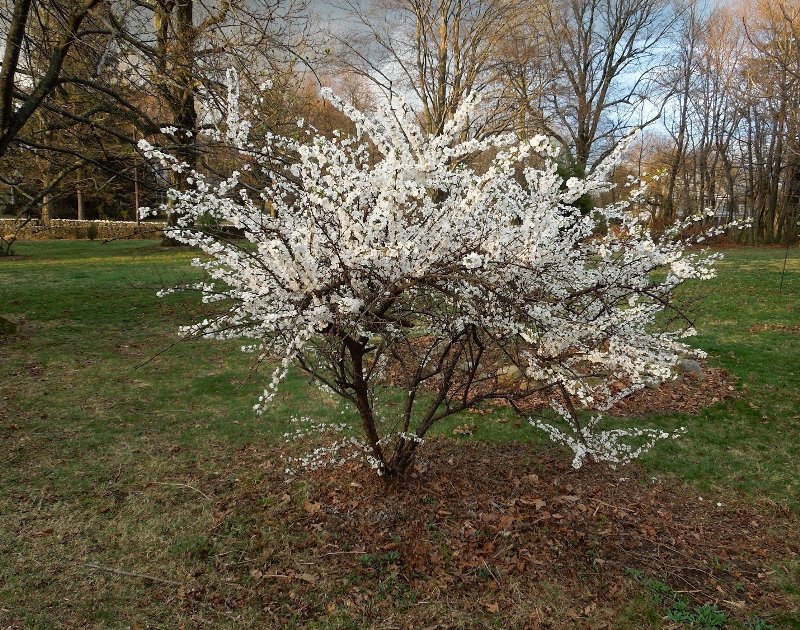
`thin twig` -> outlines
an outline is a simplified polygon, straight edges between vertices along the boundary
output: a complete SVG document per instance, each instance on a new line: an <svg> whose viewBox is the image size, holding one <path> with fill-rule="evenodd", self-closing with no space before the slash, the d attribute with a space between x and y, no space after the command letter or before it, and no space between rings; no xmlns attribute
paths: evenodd
<svg viewBox="0 0 800 630"><path fill-rule="evenodd" d="M484 566L489 573L498 585L500 585L500 582L494 573L491 569L485 559L483 563Z"/></svg>
<svg viewBox="0 0 800 630"><path fill-rule="evenodd" d="M80 563L84 566L128 577L133 577L178 586L182 583L176 581L163 578L146 574L125 571L111 567L104 566L94 563Z"/></svg>
<svg viewBox="0 0 800 630"><path fill-rule="evenodd" d="M626 511L636 515L636 510L610 504L603 501L595 498L590 498L593 500L602 505L616 509ZM596 509L595 513L596 515L597 511ZM599 505L598 508L599 510Z"/></svg>
<svg viewBox="0 0 800 630"><path fill-rule="evenodd" d="M153 484L160 485L170 486L181 487L187 488L196 492L202 496L211 502L212 498L204 493L200 490L188 484L183 483L167 482L152 482Z"/></svg>
<svg viewBox="0 0 800 630"><path fill-rule="evenodd" d="M152 356L141 364L135 365L133 369L137 370L147 365L179 344L182 339L171 343L167 346Z"/></svg>

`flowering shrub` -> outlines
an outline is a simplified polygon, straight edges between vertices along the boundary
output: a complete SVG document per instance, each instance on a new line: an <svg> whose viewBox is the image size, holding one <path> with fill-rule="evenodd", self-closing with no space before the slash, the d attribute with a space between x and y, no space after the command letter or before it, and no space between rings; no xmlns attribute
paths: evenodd
<svg viewBox="0 0 800 630"><path fill-rule="evenodd" d="M326 94L356 125L356 137L334 134L331 139L306 129L306 142L267 135L257 141L250 138L251 125L238 119L238 103L233 97L225 132L242 156L242 172L256 165L270 175L259 192L242 184L240 170L215 183L199 172L190 173L191 191L171 191L172 208L180 213L168 236L201 249L209 257L192 262L206 271L210 279L198 286L207 301L227 299L231 306L222 316L186 328L184 332L211 338L244 338L260 360L276 360L279 365L255 407L260 412L269 402L292 364L355 406L363 429L362 439L347 438L330 447L331 458L345 460L341 450L351 444L384 476L404 474L428 430L440 420L490 399L504 399L516 407L527 397L548 392L559 415L558 425L533 422L574 451L576 468L588 459L622 464L670 434L646 429L600 430L597 417L584 422L582 409L604 410L650 381L666 380L686 347L680 339L694 332L688 320L661 331L656 325L657 315L672 308L672 291L686 280L711 278L714 255L687 252L676 237L685 223L654 240L647 228L647 216L634 202L644 191L631 181L628 199L583 215L573 202L609 188L606 176L620 158L621 148L588 178L563 180L556 172L556 147L544 136L521 142L512 135L463 140L462 131L477 106L468 98L438 137L422 133L412 112L398 99L371 117ZM375 389L388 364L399 370L403 398L396 411L383 411ZM247 243L230 242L196 226L210 218L243 230ZM149 156L176 170L187 169L176 158L142 142ZM324 453L315 452L307 459L316 466ZM276 155L289 166L276 172ZM615 229L596 231L598 221Z"/></svg>

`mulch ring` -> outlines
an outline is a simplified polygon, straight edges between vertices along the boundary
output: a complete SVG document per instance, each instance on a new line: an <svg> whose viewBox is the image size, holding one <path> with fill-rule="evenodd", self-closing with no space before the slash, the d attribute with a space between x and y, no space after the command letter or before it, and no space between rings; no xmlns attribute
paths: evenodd
<svg viewBox="0 0 800 630"><path fill-rule="evenodd" d="M649 386L635 392L618 403L610 409L609 413L619 417L632 417L653 414L687 413L695 414L707 407L732 397L736 396L735 377L722 368L710 368L705 361L701 361L702 373L684 373L674 380L665 382L653 387ZM510 380L504 386L516 401L516 406L522 413L531 414L550 407L551 391L535 392L522 396L524 385L522 380ZM403 368L398 361L389 361L385 382L397 387L404 387ZM481 415L490 411L494 407L505 407L509 404L500 398L486 402L482 407L469 410L473 413ZM619 391L629 385L619 381L611 384L613 391ZM427 384L427 389L435 389L439 387L439 379L433 378Z"/></svg>
<svg viewBox="0 0 800 630"><path fill-rule="evenodd" d="M718 368L710 368L704 364L702 374L683 373L683 380L664 383L654 388L647 387L632 394L615 405L610 411L613 415L625 417L653 414L684 413L695 414L707 407L732 397L736 396L735 377L725 370Z"/></svg>
<svg viewBox="0 0 800 630"><path fill-rule="evenodd" d="M483 627L499 614L508 627L554 628L571 627L611 628L638 592L634 575L662 581L674 592L697 605L714 603L732 618L747 619L757 613L769 620L776 611L797 611L797 602L775 585L787 578L800 555L799 523L789 510L775 504L705 496L679 482L650 479L634 465L616 471L596 464L574 471L560 449L537 453L525 445L469 443L440 438L425 444L422 450L424 472L414 473L402 488L388 489L372 473L356 466L310 473L310 477L286 487L284 498L274 508L263 508L263 484L240 496L221 522L252 510L259 525L252 532L247 556L258 560L247 567L256 580L251 594L273 602L290 596L305 616L319 620L343 610L362 619L397 620L395 627ZM281 478L273 455L248 446L239 463L252 469L255 460ZM275 519L294 536L292 545L275 540ZM313 595L325 591L323 600Z"/></svg>
<svg viewBox="0 0 800 630"><path fill-rule="evenodd" d="M704 364L702 374L684 373L679 381L669 381L654 387L646 387L633 393L613 406L608 413L620 417L634 417L652 414L686 413L695 414L707 407L732 397L736 396L735 378L725 370L718 368L711 368ZM549 407L550 397L546 394L536 394L525 398L517 403L517 407L524 413L533 413ZM506 406L505 401L491 401L490 406ZM481 410L475 412L481 414Z"/></svg>

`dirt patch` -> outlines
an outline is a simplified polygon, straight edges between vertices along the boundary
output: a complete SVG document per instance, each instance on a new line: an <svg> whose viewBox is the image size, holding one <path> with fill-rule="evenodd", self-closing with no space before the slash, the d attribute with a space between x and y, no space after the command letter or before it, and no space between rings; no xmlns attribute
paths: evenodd
<svg viewBox="0 0 800 630"><path fill-rule="evenodd" d="M1 316L0 317L0 337L9 336L15 333L17 329L17 325L13 322Z"/></svg>
<svg viewBox="0 0 800 630"><path fill-rule="evenodd" d="M385 488L373 474L352 466L313 475L306 481L286 485L275 454L249 447L241 452L236 466L265 471L266 478L219 501L218 531L236 531L248 541L237 562L216 564L219 578L239 584L238 602L218 601L219 594L204 587L202 577L179 590L177 602L188 613L208 607L238 607L259 600L276 624L287 618L332 624L343 615L368 627L419 628L487 627L501 620L507 628L616 628L637 587L630 575L645 575L660 580L695 603L714 603L732 618L745 619L757 612L766 618L797 605L775 585L774 576L800 554L797 521L788 510L766 503L753 507L730 497L699 497L696 490L676 482L654 481L633 466L617 471L598 465L574 471L559 450L539 454L524 446L475 444L439 439L425 445L423 471L412 476L401 490ZM270 506L264 507L264 487L286 489ZM252 522L250 529L240 529L244 517Z"/></svg>
<svg viewBox="0 0 800 630"><path fill-rule="evenodd" d="M775 332L800 333L800 324L791 325L787 325L779 323L758 323L751 326L747 329L749 333Z"/></svg>

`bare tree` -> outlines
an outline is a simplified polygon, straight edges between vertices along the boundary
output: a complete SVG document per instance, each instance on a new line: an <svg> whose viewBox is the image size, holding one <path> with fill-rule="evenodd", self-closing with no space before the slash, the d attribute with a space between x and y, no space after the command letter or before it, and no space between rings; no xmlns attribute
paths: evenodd
<svg viewBox="0 0 800 630"><path fill-rule="evenodd" d="M499 107L496 90L502 68L497 57L519 18L519 8L516 0L376 0L365 8L349 0L339 8L359 26L338 37L341 48L340 62L350 69L369 77L388 93L410 93L421 110L424 130L437 135L469 92L484 96L485 116L473 121L471 133L480 136L507 129L513 124L513 115Z"/></svg>
<svg viewBox="0 0 800 630"><path fill-rule="evenodd" d="M662 218L669 223L678 212L694 212L713 208L718 219L749 218L753 225L747 237L752 243L794 242L800 197L800 83L800 47L797 37L800 20L800 8L782 0L756 0L737 7L719 7L704 17L690 4L685 24L674 104L665 120L672 146L652 164L665 168L667 175L661 208Z"/></svg>
<svg viewBox="0 0 800 630"><path fill-rule="evenodd" d="M4 155L13 141L46 99L59 85L62 70L71 49L85 37L92 35L91 29L81 30L87 17L102 0L84 0L71 2L67 0L52 0L45 2L34 0L17 0L13 5L13 10L0 13L6 35L2 66L0 70L0 156ZM36 55L29 46L28 51L22 51L30 42L29 34L38 31L40 47L37 52L45 57L45 63L40 66L31 62Z"/></svg>
<svg viewBox="0 0 800 630"><path fill-rule="evenodd" d="M7 98L2 106L11 112L3 128L3 151L7 154L0 170L0 183L21 194L43 187L54 189L43 197L42 215L47 218L54 202L75 192L74 176L58 177L64 167L75 173L81 168L95 184L94 193L111 186L128 186L117 198L127 198L132 211L134 186L157 198L167 186L182 188L180 177L167 178L152 170L143 174L135 143L142 137L157 138L159 143L172 146L186 161L195 165L205 157L198 143L198 131L221 116L226 93L225 69L236 67L243 82L251 88L268 79L294 73L307 56L305 6L302 0L118 0L44 2L31 0L11 6L10 2L0 14L12 45L6 47L2 79L4 85L13 85L13 106ZM80 21L80 31L69 28ZM213 160L202 166L213 170ZM291 86L290 79L275 82ZM31 210L27 203L15 207Z"/></svg>
<svg viewBox="0 0 800 630"><path fill-rule="evenodd" d="M751 122L759 133L753 138L759 162L764 163L762 136L768 137L766 168L758 163L754 164L766 189L754 218L755 238L765 242L792 242L796 237L796 226L800 212L800 8L796 3L783 0L761 0L754 11L742 21L753 52L748 60L750 83L758 88L754 92L760 97L751 104Z"/></svg>
<svg viewBox="0 0 800 630"><path fill-rule="evenodd" d="M561 141L578 174L587 172L608 154L621 136L633 127L646 125L661 117L661 110L648 101L660 65L657 60L665 58L669 52L669 39L676 21L677 12L668 0L554 0L546 8L544 23L549 41L548 62L551 67L549 88L542 102L544 129Z"/></svg>
<svg viewBox="0 0 800 630"><path fill-rule="evenodd" d="M689 126L690 102L698 69L697 53L700 39L705 29L705 21L695 0L691 0L688 5L678 41L676 72L668 78L668 87L674 86L675 107L673 116L665 116L665 125L673 140L674 148L670 159L662 219L666 222L673 220L675 215L675 190L679 174L684 166L689 138Z"/></svg>

